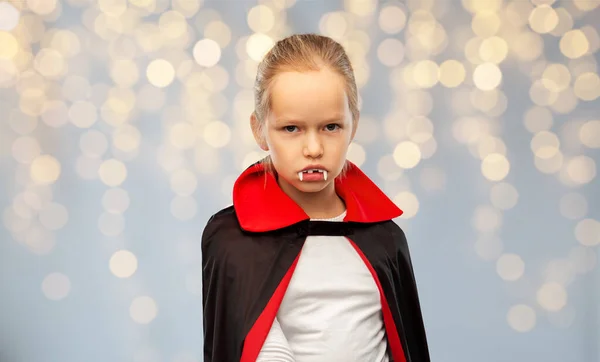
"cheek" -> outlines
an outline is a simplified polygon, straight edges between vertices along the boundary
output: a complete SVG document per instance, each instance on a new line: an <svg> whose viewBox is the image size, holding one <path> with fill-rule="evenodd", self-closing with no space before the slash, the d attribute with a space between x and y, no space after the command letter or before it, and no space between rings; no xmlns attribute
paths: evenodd
<svg viewBox="0 0 600 362"><path fill-rule="evenodd" d="M350 141L348 138L344 137L340 137L340 139L336 140L335 145L332 145L331 150L332 152L341 157L345 157L349 147Z"/></svg>
<svg viewBox="0 0 600 362"><path fill-rule="evenodd" d="M278 168L283 167L293 158L290 145L275 138L271 138L268 143L269 148L269 152L274 163Z"/></svg>
<svg viewBox="0 0 600 362"><path fill-rule="evenodd" d="M281 142L278 141L276 137L271 137L270 135L267 139L267 141L270 153L273 154L279 154L282 147L281 146Z"/></svg>

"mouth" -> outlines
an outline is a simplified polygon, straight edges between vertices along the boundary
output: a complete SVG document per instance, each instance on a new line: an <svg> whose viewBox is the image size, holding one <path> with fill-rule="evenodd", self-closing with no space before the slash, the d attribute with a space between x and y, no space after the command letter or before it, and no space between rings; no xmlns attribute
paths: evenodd
<svg viewBox="0 0 600 362"><path fill-rule="evenodd" d="M300 181L326 181L327 179L328 173L327 171L323 169L312 168L310 169L306 169L297 173Z"/></svg>

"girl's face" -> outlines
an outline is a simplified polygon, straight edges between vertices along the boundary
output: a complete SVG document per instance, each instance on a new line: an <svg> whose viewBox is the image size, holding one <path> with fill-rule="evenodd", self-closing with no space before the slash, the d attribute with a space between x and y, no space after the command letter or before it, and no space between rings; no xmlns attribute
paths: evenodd
<svg viewBox="0 0 600 362"><path fill-rule="evenodd" d="M290 186L302 192L312 193L321 191L329 186L333 187L333 180L341 173L346 157L347 149L355 133L346 95L344 79L340 76L327 68L323 68L319 71L295 72L286 72L277 74L271 86L271 108L264 129L264 143L260 146L266 150L270 150L273 165L279 176L279 183L284 191L293 191ZM314 174L302 173L305 168L314 165L327 173ZM253 126L257 120L253 120Z"/></svg>

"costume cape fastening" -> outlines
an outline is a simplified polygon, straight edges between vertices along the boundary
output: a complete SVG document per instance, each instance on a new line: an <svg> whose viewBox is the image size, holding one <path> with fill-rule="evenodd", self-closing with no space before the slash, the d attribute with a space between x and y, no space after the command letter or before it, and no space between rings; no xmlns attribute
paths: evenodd
<svg viewBox="0 0 600 362"><path fill-rule="evenodd" d="M204 343L204 362L255 362L269 332L295 268L307 235L336 235L345 236L369 269L380 292L382 313L391 360L395 362L430 362L426 337L409 250L404 233L392 220L403 212L355 165L348 161L350 167L345 177L335 179L335 191L344 200L347 212L343 222L311 221L308 215L282 191L273 175L266 172L262 163L257 163L247 168L235 182L233 194L233 205L218 212L209 219L202 236Z"/></svg>

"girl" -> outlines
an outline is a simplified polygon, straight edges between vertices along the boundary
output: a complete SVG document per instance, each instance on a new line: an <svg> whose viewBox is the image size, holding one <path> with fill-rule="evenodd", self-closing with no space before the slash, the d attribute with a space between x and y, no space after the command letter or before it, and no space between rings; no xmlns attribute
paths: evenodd
<svg viewBox="0 0 600 362"><path fill-rule="evenodd" d="M405 234L392 220L403 213L358 167L346 160L347 149L355 134L359 118L357 89L351 64L342 46L328 37L304 33L279 40L259 65L255 86L255 109L249 122L257 143L269 156L246 169L234 183L233 205L218 212L209 219L202 236L204 330L204 362L298 361L428 362L429 354L414 275Z"/></svg>

